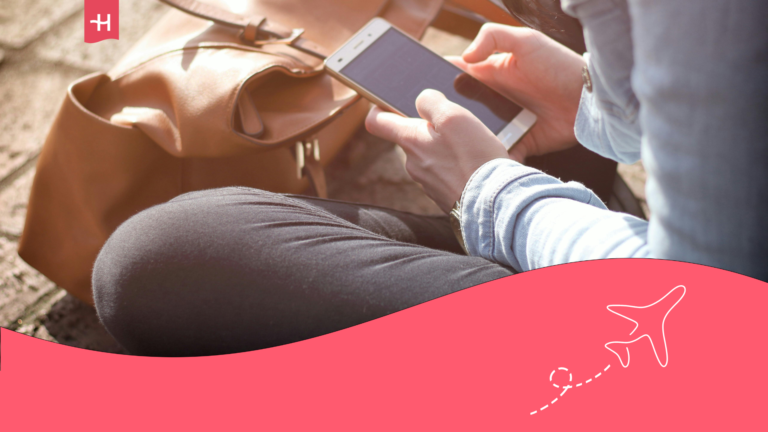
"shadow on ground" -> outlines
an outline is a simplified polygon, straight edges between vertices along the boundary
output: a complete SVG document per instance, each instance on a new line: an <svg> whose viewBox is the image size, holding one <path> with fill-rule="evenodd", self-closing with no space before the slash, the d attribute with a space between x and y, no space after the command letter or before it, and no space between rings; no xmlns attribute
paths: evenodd
<svg viewBox="0 0 768 432"><path fill-rule="evenodd" d="M62 344L92 350L113 353L128 354L125 350L118 344L100 323L94 308L67 294L52 306L49 312L40 318L40 322L45 328L51 338Z"/></svg>

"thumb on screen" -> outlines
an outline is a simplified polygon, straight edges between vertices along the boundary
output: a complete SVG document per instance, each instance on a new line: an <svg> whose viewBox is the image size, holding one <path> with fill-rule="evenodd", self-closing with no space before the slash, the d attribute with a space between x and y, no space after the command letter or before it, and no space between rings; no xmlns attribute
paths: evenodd
<svg viewBox="0 0 768 432"><path fill-rule="evenodd" d="M477 63L485 60L496 52L513 53L520 48L520 43L525 40L526 36L530 33L531 29L508 26L492 23L488 23L483 25L480 31L470 46L466 49L462 55L463 60L468 63Z"/></svg>

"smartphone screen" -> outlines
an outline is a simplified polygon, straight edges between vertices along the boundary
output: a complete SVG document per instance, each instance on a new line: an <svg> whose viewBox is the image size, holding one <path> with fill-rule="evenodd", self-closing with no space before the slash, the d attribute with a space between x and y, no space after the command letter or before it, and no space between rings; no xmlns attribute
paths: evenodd
<svg viewBox="0 0 768 432"><path fill-rule="evenodd" d="M462 106L470 111L484 123L494 134L498 134L524 109L498 93L433 52L393 28L389 28L386 32L349 63L340 70L341 73L401 112L410 117L419 118L415 105L416 98L424 89L434 89L442 92L449 100Z"/></svg>

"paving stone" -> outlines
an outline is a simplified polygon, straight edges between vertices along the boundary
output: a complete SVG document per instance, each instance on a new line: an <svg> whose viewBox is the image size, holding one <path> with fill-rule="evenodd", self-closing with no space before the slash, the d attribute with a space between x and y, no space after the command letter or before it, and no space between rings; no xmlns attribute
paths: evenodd
<svg viewBox="0 0 768 432"><path fill-rule="evenodd" d="M415 183L404 184L390 183L375 183L364 186L358 185L346 189L335 198L336 199L380 206L422 215L439 215L443 214L439 207L430 199L426 195L419 185Z"/></svg>
<svg viewBox="0 0 768 432"><path fill-rule="evenodd" d="M37 319L39 323L33 335L37 337L43 336L53 341L66 345L86 349L105 352L127 354L126 350L120 346L101 324L93 307L86 305L70 295L65 294Z"/></svg>
<svg viewBox="0 0 768 432"><path fill-rule="evenodd" d="M4 238L0 238L0 300L0 325L31 336L76 347L107 352L126 353L100 324L93 307L88 306L66 293L21 260L16 253L17 243ZM0 231L5 236L18 236L23 226L27 200L35 169L30 169L0 193Z"/></svg>
<svg viewBox="0 0 768 432"><path fill-rule="evenodd" d="M450 33L431 27L429 27L424 34L420 42L441 56L457 55L461 55L466 48L470 45L471 41L462 37Z"/></svg>
<svg viewBox="0 0 768 432"><path fill-rule="evenodd" d="M22 59L20 55L0 67L0 132L0 179L3 179L20 168L38 153L52 121L65 95L68 84L84 73L81 71L64 67L51 67L49 64L32 59Z"/></svg>
<svg viewBox="0 0 768 432"><path fill-rule="evenodd" d="M330 198L334 199L376 205L419 214L442 214L441 210L424 192L420 185L411 179L404 167L405 155L399 147L368 134L362 127L332 165L327 168Z"/></svg>
<svg viewBox="0 0 768 432"><path fill-rule="evenodd" d="M31 334L23 332L17 329L16 331L20 333L27 334L36 338L52 342L58 342L51 336L46 327L41 325L35 329ZM35 326L30 326L33 327Z"/></svg>
<svg viewBox="0 0 768 432"><path fill-rule="evenodd" d="M25 215L31 187L35 171L34 169L30 169L4 190L0 191L0 233L3 235L18 238L21 234L24 224Z"/></svg>
<svg viewBox="0 0 768 432"><path fill-rule="evenodd" d="M356 181L359 185L368 185L380 182L405 184L413 182L405 167L406 156L402 148L395 146L393 148L380 156L371 167L366 170Z"/></svg>
<svg viewBox="0 0 768 432"><path fill-rule="evenodd" d="M618 165L618 173L625 181L635 197L639 200L642 208L645 214L646 218L650 218L650 210L647 204L645 190L645 186L647 178L647 174L641 161L639 161L631 165L621 164Z"/></svg>
<svg viewBox="0 0 768 432"><path fill-rule="evenodd" d="M90 71L108 71L138 39L142 37L162 15L171 8L155 0L120 0L120 40L106 40L92 44L84 43L83 14L82 10L48 33L33 45L34 52L41 58L51 61L68 65Z"/></svg>
<svg viewBox="0 0 768 432"><path fill-rule="evenodd" d="M17 332L49 341L80 348L104 352L127 354L126 350L117 343L101 324L93 307L84 304L62 290L56 290L53 294L48 296L37 305L31 309L27 315L15 323L16 327L10 327Z"/></svg>
<svg viewBox="0 0 768 432"><path fill-rule="evenodd" d="M618 171L632 191L635 196L641 199L646 199L645 190L645 184L647 179L647 175L644 169L643 163L639 161L631 165L621 164L618 165Z"/></svg>
<svg viewBox="0 0 768 432"><path fill-rule="evenodd" d="M57 291L56 286L50 281L23 261L16 253L18 243L0 236L0 327L15 328L24 325L23 319L27 314L28 310L33 309L39 303Z"/></svg>
<svg viewBox="0 0 768 432"><path fill-rule="evenodd" d="M0 45L16 48L22 48L52 27L83 7L83 0L1 0L0 5Z"/></svg>
<svg viewBox="0 0 768 432"><path fill-rule="evenodd" d="M355 201L378 205L404 211L420 214L430 215L443 213L437 205L428 197L419 184L413 181L405 169L406 155L400 147L394 147L391 151L384 154L364 173L356 181L356 187L349 190L347 198Z"/></svg>

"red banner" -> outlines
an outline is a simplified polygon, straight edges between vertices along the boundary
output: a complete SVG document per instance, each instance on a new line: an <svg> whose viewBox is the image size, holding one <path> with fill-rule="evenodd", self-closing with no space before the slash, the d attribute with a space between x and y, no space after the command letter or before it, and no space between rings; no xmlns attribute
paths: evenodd
<svg viewBox="0 0 768 432"><path fill-rule="evenodd" d="M0 373L0 408L3 426L17 430L34 424L36 429L57 428L69 423L83 430L191 429L196 430L256 429L305 430L512 430L516 429L663 430L752 430L765 428L764 407L768 385L765 310L768 300L768 284L739 275L698 265L654 260L609 260L563 265L514 276L475 287L336 333L280 347L240 354L201 358L148 358L99 353L63 346L2 330L2 369Z"/></svg>
<svg viewBox="0 0 768 432"><path fill-rule="evenodd" d="M109 39L114 39L119 40L119 0L84 0L84 41L87 43L94 43Z"/></svg>

